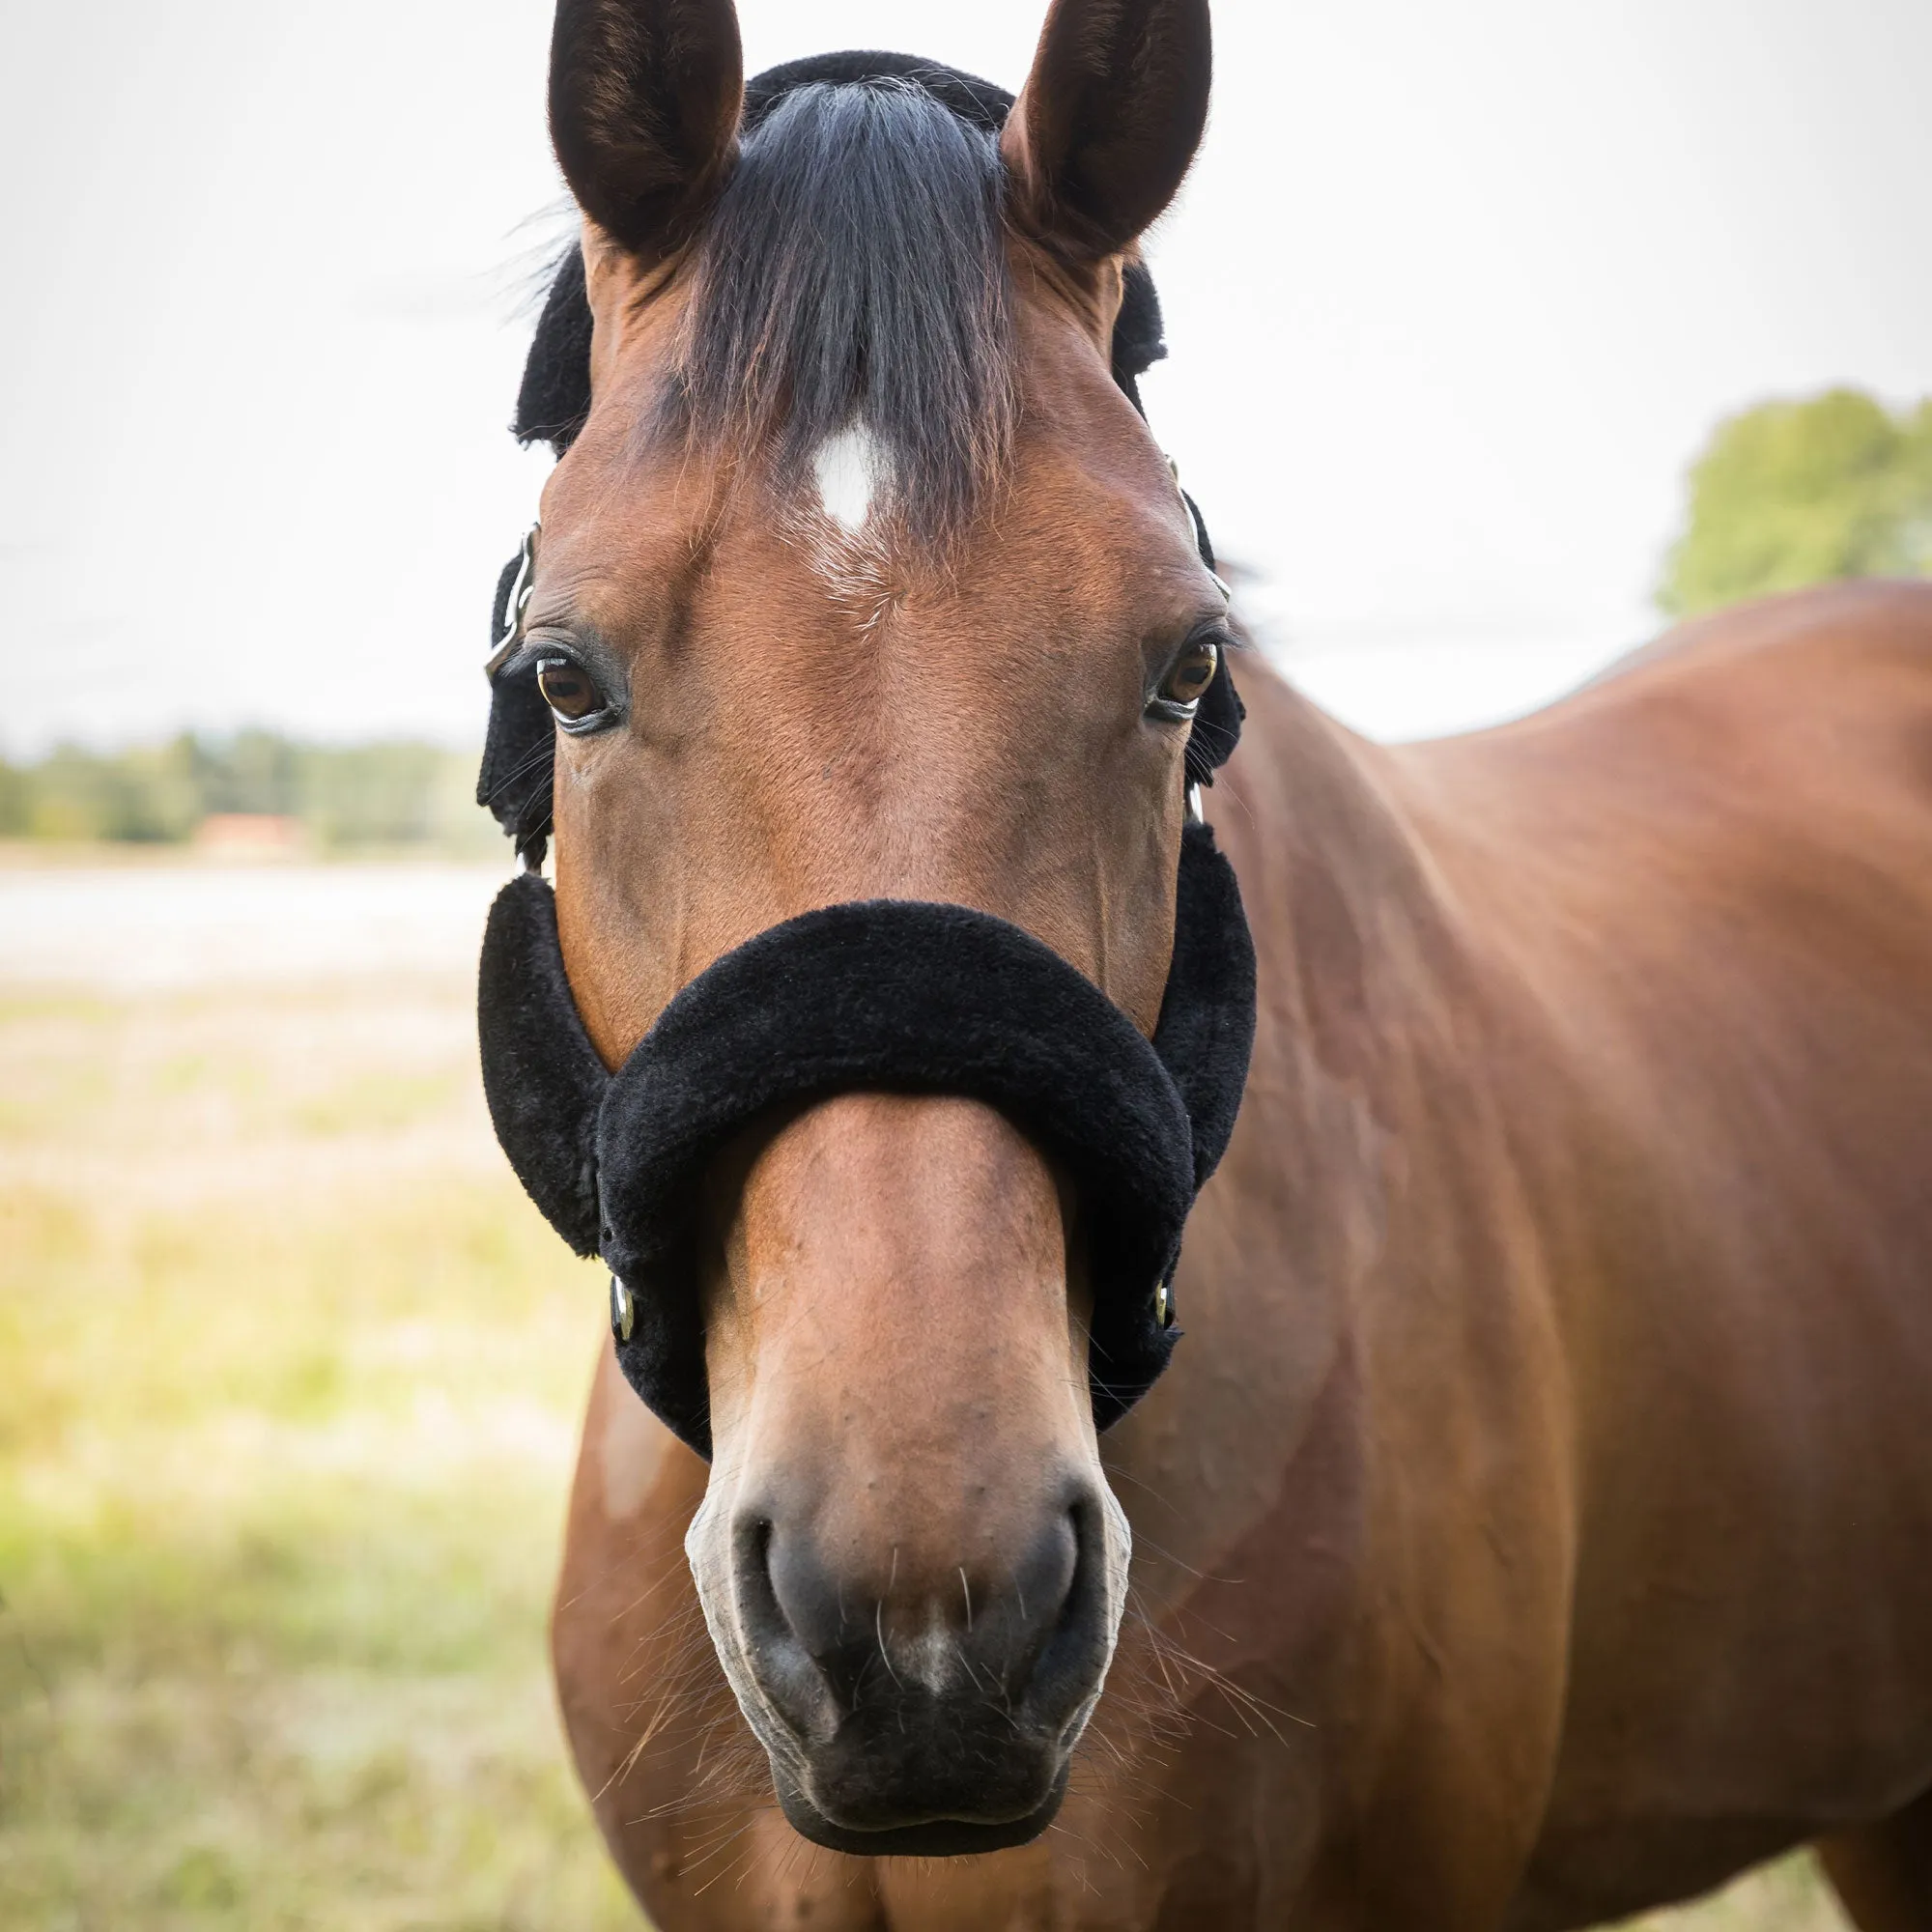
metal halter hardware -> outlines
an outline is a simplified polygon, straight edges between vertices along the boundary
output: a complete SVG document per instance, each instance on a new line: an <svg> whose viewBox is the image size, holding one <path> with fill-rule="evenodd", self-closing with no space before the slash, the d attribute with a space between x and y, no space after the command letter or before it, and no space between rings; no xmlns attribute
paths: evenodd
<svg viewBox="0 0 1932 1932"><path fill-rule="evenodd" d="M541 526L539 522L532 525L523 540L514 576L504 605L505 632L496 643L484 667L485 676L492 681L521 644L524 633L525 612L533 590L536 546Z"/></svg>

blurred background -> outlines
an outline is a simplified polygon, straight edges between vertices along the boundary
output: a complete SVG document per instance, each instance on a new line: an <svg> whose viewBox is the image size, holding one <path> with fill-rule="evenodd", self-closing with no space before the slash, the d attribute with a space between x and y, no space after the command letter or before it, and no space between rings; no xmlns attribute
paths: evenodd
<svg viewBox="0 0 1932 1932"><path fill-rule="evenodd" d="M547 0L210 0L167 10L105 0L85 9L11 9L0 73L0 218L10 297L0 311L0 1927L525 1928L633 1924L562 1761L541 1638L574 1434L603 1319L601 1281L563 1255L500 1164L474 1078L469 979L483 911L508 858L472 804L488 591L532 517L548 460L504 433L537 293L572 225L542 128ZM1377 0L1346 8L1219 0L1216 112L1188 191L1150 243L1173 350L1145 395L1280 665L1350 724L1389 739L1473 727L1544 702L1677 615L1831 576L1932 572L1931 11L1912 0L1630 0L1591 7ZM1044 0L740 0L749 68L849 44L920 51L1016 86ZM1659 1926L1816 1932L1837 1923L1799 1860Z"/></svg>

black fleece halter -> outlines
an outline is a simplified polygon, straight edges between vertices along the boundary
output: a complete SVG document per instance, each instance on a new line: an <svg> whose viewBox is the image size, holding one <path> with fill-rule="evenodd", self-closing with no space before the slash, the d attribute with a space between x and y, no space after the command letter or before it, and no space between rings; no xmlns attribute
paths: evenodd
<svg viewBox="0 0 1932 1932"><path fill-rule="evenodd" d="M961 1094L994 1105L1065 1164L1077 1185L1094 1305L1089 1369L1096 1425L1104 1428L1133 1405L1165 1367L1176 1342L1171 1290L1186 1215L1232 1136L1254 1036L1255 960L1236 882L1208 827L1191 814L1181 841L1173 961L1152 1042L1083 975L1020 927L963 905L874 899L820 909L753 936L682 988L617 1073L608 1073L585 1033L563 970L552 890L538 875L551 817L554 725L534 674L511 659L533 554L528 541L499 579L492 621L492 715L478 791L529 867L499 894L486 928L479 980L479 1027L486 1094L499 1140L534 1203L580 1255L601 1254L612 1272L612 1321L620 1365L641 1398L699 1455L710 1455L709 1406L696 1279L694 1204L702 1174L727 1141L752 1121L850 1090ZM588 412L590 323L580 254L561 264L541 317L519 396L515 434L566 450ZM746 124L753 127L787 89L810 82L911 77L971 124L997 131L1012 99L988 83L909 56L856 52L787 64L747 84ZM1138 376L1164 354L1156 292L1144 266L1132 264L1113 343L1114 377L1139 411ZM1201 702L1186 749L1186 784L1208 784L1238 740L1242 712L1225 663ZM1207 529L1189 497L1201 556L1214 568Z"/></svg>

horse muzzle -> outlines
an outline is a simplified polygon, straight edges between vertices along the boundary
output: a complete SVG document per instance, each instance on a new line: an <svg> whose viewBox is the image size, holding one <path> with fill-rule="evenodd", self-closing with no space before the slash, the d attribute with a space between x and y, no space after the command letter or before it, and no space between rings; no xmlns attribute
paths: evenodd
<svg viewBox="0 0 1932 1932"><path fill-rule="evenodd" d="M757 1504L706 1502L686 1542L716 1645L740 1703L768 1752L780 1804L796 1831L826 1848L859 1856L960 1856L1028 1843L1051 1823L1065 1795L1070 1759L1107 1676L1124 1600L1131 1537L1120 1506L1098 1482L1073 1474L1036 1509L1030 1533L1019 1536L1007 1586L973 1605L955 1589L888 1605L813 1536L810 1522L762 1498Z"/></svg>

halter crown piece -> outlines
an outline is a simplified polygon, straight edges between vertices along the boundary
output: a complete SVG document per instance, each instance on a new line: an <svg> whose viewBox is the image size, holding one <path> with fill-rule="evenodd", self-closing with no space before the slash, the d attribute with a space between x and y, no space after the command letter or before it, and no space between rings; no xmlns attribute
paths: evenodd
<svg viewBox="0 0 1932 1932"><path fill-rule="evenodd" d="M1189 811L1180 848L1172 965L1151 1042L1081 973L1022 928L964 905L874 899L822 908L765 930L715 962L678 992L620 1069L609 1073L585 1033L563 968L552 890L539 874L551 819L554 727L532 666L517 658L539 534L533 529L499 578L491 620L492 710L477 795L514 841L526 868L499 894L487 924L478 981L484 1088L500 1143L534 1203L578 1254L601 1255L611 1269L613 1344L628 1381L662 1419L700 1455L710 1455L709 1411L691 1207L704 1171L729 1138L764 1109L856 1090L962 1094L998 1108L1065 1163L1078 1186L1093 1298L1089 1378L1097 1426L1117 1421L1163 1371L1175 1347L1173 1284L1186 1214L1227 1147L1240 1103L1255 1030L1255 957L1236 878L1198 810L1198 791L1236 748L1242 713L1225 664L1202 699L1185 753ZM581 255L573 249L556 271L526 366L514 432L564 451L588 413L591 324ZM969 124L996 132L1012 102L1003 90L936 64L892 54L853 53L789 63L747 84L745 121L752 128L793 86L912 78ZM1165 352L1152 278L1131 263L1113 340L1113 376L1139 411L1138 377ZM1200 511L1182 491L1206 566L1215 562Z"/></svg>

